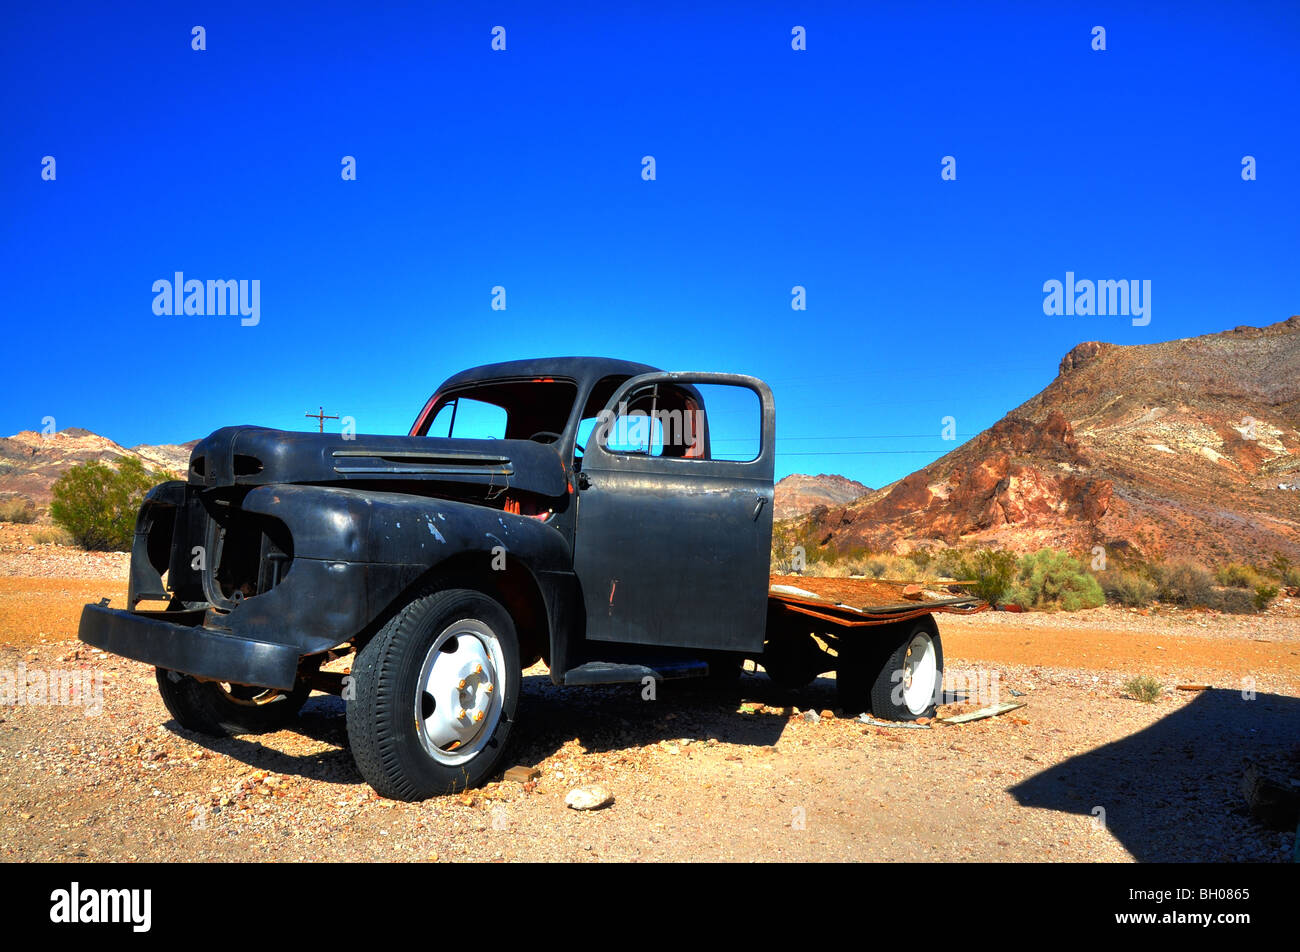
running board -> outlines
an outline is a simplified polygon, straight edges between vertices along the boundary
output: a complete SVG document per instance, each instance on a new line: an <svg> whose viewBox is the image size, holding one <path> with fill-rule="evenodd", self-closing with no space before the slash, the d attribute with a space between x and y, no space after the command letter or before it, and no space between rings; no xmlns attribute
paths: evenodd
<svg viewBox="0 0 1300 952"><path fill-rule="evenodd" d="M563 680L564 686L627 683L642 683L648 677L656 681L688 678L705 677L709 673L708 663L697 660L673 660L653 663L655 665L592 661L566 671Z"/></svg>

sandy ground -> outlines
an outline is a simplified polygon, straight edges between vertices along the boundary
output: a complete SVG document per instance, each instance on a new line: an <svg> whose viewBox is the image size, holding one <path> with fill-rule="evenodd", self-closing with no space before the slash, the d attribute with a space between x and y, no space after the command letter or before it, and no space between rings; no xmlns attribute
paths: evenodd
<svg viewBox="0 0 1300 952"><path fill-rule="evenodd" d="M122 569L105 562L96 578L26 577L0 548L0 672L85 671L92 677L90 705L23 704L0 707L0 860L33 860L838 860L1285 861L1291 855L1295 833L1265 830L1246 815L1239 789L1242 757L1250 756L1280 777L1300 777L1300 623L1285 606L1274 616L1229 619L1191 612L1142 615L1108 609L1066 616L984 614L968 618L940 617L953 702L963 701L966 686L995 678L1002 698L1026 701L1016 712L968 724L906 729L866 726L844 712L809 723L807 709L832 714L834 681L823 678L801 693L782 694L757 672L747 672L734 691L670 681L648 702L636 686L558 690L540 665L528 671L509 761L542 770L535 787L502 780L470 793L410 805L381 800L359 779L347 751L342 701L319 694L310 699L295 729L256 737L213 739L179 729L163 709L149 667L88 649L73 640L81 604L106 596L123 605ZM608 786L616 800L607 809L581 814L563 807L565 793L590 781ZM1153 705L1127 698L1122 684L1136 673L1157 677L1167 690ZM1208 691L1178 691L1177 683L1212 684Z"/></svg>

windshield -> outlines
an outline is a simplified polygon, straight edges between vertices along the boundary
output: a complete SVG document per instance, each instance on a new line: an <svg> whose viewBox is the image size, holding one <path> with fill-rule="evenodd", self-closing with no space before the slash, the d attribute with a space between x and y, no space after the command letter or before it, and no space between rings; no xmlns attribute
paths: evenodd
<svg viewBox="0 0 1300 952"><path fill-rule="evenodd" d="M549 378L542 380L505 381L472 386L440 395L424 431L416 435L470 439L536 439L540 442L556 442L566 425L577 394L577 387L573 381Z"/></svg>

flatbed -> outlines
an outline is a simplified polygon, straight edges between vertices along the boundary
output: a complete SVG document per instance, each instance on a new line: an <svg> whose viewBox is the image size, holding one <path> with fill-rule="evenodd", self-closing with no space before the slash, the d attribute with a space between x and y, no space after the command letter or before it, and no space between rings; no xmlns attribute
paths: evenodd
<svg viewBox="0 0 1300 952"><path fill-rule="evenodd" d="M791 611L799 612L847 626L894 623L911 614L920 615L935 611L959 614L972 614L986 609L988 605L971 595L956 595L916 583L855 577L839 578L772 575L769 586L769 601Z"/></svg>

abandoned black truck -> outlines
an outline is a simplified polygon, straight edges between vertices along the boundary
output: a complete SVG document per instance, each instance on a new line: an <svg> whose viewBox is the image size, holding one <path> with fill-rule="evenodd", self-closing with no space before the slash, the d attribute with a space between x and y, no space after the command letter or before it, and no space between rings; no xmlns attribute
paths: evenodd
<svg viewBox="0 0 1300 952"><path fill-rule="evenodd" d="M238 426L217 430L194 447L186 479L159 484L147 494L136 523L126 609L87 605L78 634L88 644L153 665L165 706L183 728L211 734L269 731L289 725L313 689L343 695L350 746L360 773L383 796L411 800L482 784L499 769L519 703L522 671L543 659L556 685L586 685L693 677L730 678L751 658L780 686L795 689L833 669L844 709L898 720L933 714L942 678L942 651L934 612L978 610L975 599L868 580L770 577L775 429L775 406L770 388L755 377L720 373L671 373L613 358L563 358L499 363L455 374L429 399L406 436L341 436ZM753 427L752 441L714 441L718 410Z"/></svg>

